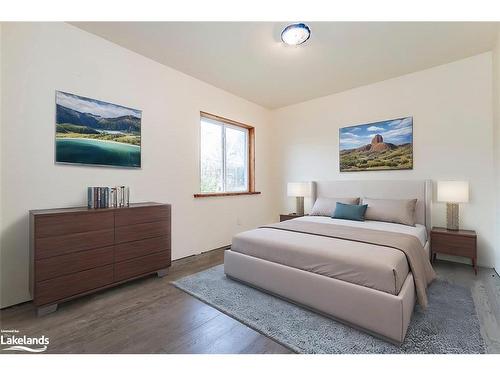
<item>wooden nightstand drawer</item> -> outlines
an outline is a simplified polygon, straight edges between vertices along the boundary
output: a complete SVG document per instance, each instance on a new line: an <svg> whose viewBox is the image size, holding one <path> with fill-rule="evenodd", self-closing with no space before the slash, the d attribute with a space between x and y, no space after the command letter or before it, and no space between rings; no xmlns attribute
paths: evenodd
<svg viewBox="0 0 500 375"><path fill-rule="evenodd" d="M432 235L432 247L435 252L444 253L453 255L469 257L475 255L475 238L469 237L460 237L445 235Z"/></svg>

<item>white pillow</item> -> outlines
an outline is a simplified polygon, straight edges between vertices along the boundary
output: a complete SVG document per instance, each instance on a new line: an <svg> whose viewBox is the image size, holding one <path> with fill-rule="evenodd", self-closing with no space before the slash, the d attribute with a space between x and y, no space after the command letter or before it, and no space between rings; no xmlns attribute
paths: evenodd
<svg viewBox="0 0 500 375"><path fill-rule="evenodd" d="M313 216L326 216L331 217L334 212L336 207L336 203L338 202L346 204L353 204L357 205L359 202L359 198L334 198L320 197L316 199L316 200L312 208L310 215Z"/></svg>
<svg viewBox="0 0 500 375"><path fill-rule="evenodd" d="M415 212L417 199L377 199L363 198L361 203L368 205L365 215L365 220L371 220L389 222L397 223L411 226L415 226Z"/></svg>

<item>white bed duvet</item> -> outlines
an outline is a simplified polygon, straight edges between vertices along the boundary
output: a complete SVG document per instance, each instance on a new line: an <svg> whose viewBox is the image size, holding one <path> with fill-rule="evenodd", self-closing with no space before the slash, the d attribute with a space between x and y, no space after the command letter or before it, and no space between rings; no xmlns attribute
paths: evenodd
<svg viewBox="0 0 500 375"><path fill-rule="evenodd" d="M398 294L409 272L409 266L405 255L402 251L392 248L334 238L330 238L303 233L277 230L270 228L258 228L235 235L230 250L272 262L334 278L386 292L394 295ZM294 220L341 225L408 234L417 237L424 247L426 240L426 228L421 225L413 227L398 224L372 221L359 222L316 216L305 216Z"/></svg>

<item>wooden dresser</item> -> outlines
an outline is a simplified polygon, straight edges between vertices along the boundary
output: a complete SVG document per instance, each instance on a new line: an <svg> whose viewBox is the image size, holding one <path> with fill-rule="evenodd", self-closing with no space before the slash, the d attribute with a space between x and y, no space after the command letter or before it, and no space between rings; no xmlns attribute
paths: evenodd
<svg viewBox="0 0 500 375"><path fill-rule="evenodd" d="M167 204L153 203L131 203L130 207L97 209L77 208L41 210L30 211L30 291L39 315L55 311L59 303L153 273L163 276L171 264L171 206Z"/></svg>

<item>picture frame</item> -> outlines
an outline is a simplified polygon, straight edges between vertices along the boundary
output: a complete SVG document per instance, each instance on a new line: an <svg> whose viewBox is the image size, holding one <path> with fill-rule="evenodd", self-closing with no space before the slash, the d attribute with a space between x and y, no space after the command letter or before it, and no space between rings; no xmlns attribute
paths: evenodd
<svg viewBox="0 0 500 375"><path fill-rule="evenodd" d="M128 168L141 168L141 133L142 111L124 106L61 91L56 91L55 148L55 162L62 164L71 164Z"/></svg>
<svg viewBox="0 0 500 375"><path fill-rule="evenodd" d="M408 116L394 119L350 126L339 129L339 172L373 171L390 170L409 170L413 169L413 116Z"/></svg>

